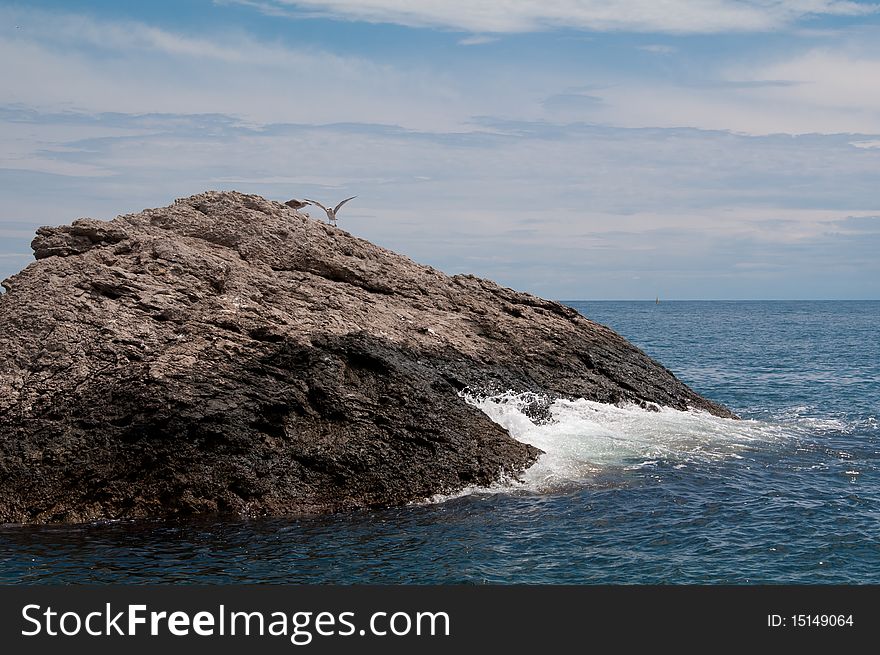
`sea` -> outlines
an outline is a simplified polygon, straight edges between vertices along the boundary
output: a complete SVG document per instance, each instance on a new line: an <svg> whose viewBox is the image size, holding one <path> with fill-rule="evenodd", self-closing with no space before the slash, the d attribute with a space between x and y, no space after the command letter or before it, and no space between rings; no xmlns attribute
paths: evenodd
<svg viewBox="0 0 880 655"><path fill-rule="evenodd" d="M0 583L110 583L655 584L880 584L880 301L756 301L652 302L566 302L588 317L616 329L700 393L735 410L741 421L668 409L656 412L579 400L557 400L552 406L553 423L535 426L520 410L530 399L514 391L487 399L465 397L520 439L546 452L521 478L396 509L354 512L318 518L220 519L103 522L89 525L0 526Z"/></svg>

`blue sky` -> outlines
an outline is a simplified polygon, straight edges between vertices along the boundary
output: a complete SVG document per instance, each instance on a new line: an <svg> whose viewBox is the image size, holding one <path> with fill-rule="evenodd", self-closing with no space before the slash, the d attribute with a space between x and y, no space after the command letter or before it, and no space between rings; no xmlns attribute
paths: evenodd
<svg viewBox="0 0 880 655"><path fill-rule="evenodd" d="M340 214L343 228L451 273L470 272L548 297L570 299L880 298L880 3L827 0L555 0L321 0L208 0L187 2L0 2L0 278L32 262L29 243L37 225L66 223L81 216L108 218L210 189L236 189L278 199L313 197L330 202L358 193Z"/></svg>

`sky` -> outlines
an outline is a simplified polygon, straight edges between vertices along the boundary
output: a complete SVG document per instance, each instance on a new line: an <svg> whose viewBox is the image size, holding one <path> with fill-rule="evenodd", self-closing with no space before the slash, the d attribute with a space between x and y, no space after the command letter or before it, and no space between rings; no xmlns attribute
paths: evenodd
<svg viewBox="0 0 880 655"><path fill-rule="evenodd" d="M65 224L81 216L108 219L211 189L233 189L278 200L309 197L328 203L358 194L340 213L340 228L450 273L471 273L553 299L880 299L880 1L790 0L205 0L122 3L113 0L0 2L0 279L33 262L29 243L37 226Z"/></svg>

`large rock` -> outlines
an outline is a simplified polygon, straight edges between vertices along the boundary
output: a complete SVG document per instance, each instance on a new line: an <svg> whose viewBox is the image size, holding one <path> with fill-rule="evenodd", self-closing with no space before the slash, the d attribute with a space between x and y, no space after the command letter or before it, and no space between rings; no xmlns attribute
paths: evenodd
<svg viewBox="0 0 880 655"><path fill-rule="evenodd" d="M311 513L401 504L518 474L540 455L536 449L518 442L459 396L461 389L533 391L552 395L701 409L728 417L729 411L698 396L669 372L611 330L586 319L570 308L470 276L448 276L256 195L209 192L106 222L84 219L62 227L39 229L32 245L37 261L2 284L8 291L0 297L0 522L52 522L226 511L247 514Z"/></svg>

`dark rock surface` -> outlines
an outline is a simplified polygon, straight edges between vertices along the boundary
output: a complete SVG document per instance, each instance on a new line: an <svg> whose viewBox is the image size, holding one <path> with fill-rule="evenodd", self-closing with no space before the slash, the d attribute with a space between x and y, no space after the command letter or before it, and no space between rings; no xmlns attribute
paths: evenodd
<svg viewBox="0 0 880 655"><path fill-rule="evenodd" d="M572 309L471 276L448 276L301 214L283 204L234 192L209 192L107 222L84 219L63 227L41 228L32 244L37 261L2 284L8 291L0 297L0 522L52 522L226 511L247 514L311 513L401 504L521 472L540 455L458 397L462 388L528 391L594 400L700 408L725 417L730 411L697 395L669 372L611 330L586 319Z"/></svg>

